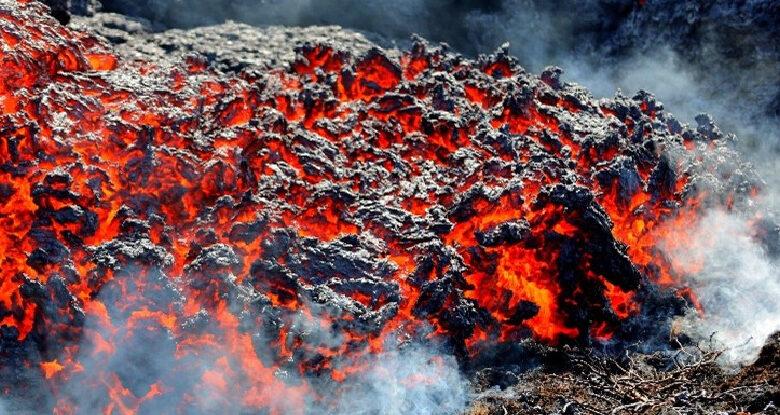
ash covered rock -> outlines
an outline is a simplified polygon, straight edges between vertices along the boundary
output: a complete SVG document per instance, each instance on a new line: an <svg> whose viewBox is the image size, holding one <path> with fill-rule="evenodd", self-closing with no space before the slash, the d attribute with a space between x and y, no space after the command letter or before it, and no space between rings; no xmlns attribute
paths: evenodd
<svg viewBox="0 0 780 415"><path fill-rule="evenodd" d="M91 31L104 37L115 45L114 51L127 59L139 59L159 62L163 61L176 62L186 55L195 53L205 58L207 62L226 72L236 72L250 68L258 69L283 66L295 59L295 46L304 43L338 43L342 49L359 55L374 47L376 43L389 44L381 38L336 26L291 27L283 26L264 26L258 27L230 21L215 25L187 30L179 29L155 31L152 22L141 17L132 17L111 13L99 13L91 17L73 16L71 25L87 28Z"/></svg>
<svg viewBox="0 0 780 415"><path fill-rule="evenodd" d="M447 42L457 50L472 55L487 52L507 41L511 42L513 53L521 57L525 66L541 69L545 64L575 61L591 67L616 66L628 72L638 56L669 50L698 78L694 84L714 101L728 99L757 110L749 112L759 119L765 115L778 117L778 88L772 75L777 73L780 60L776 46L778 5L774 2L756 1L712 0L699 2L614 0L565 1L509 0L474 1L448 0L366 4L357 0L342 0L314 3L294 1L289 4L266 2L259 4L230 0L192 4L187 10L180 10L175 0L140 1L102 0L106 10L150 21L157 31L219 24L229 19L256 25L283 24L292 26L339 25L350 29L376 33L387 38L406 40L412 32L432 40Z"/></svg>

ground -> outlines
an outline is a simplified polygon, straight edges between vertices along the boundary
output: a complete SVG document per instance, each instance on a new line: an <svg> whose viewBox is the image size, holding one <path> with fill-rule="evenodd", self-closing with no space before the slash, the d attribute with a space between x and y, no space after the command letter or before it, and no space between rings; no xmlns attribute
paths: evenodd
<svg viewBox="0 0 780 415"><path fill-rule="evenodd" d="M571 353L570 365L563 365L563 370L552 372L540 370L515 375L484 370L477 376L478 397L472 401L465 415L542 414L715 414L777 414L780 403L780 332L767 341L756 362L751 365L732 372L723 369L715 362L719 354L688 348L665 354L633 355L618 359ZM516 384L504 389L491 385L498 377Z"/></svg>

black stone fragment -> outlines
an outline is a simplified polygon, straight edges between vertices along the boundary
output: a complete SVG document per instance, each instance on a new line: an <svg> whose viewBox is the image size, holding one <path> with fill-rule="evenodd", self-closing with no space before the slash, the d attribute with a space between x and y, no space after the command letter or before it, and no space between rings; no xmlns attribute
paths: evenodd
<svg viewBox="0 0 780 415"><path fill-rule="evenodd" d="M530 301L522 300L515 306L514 310L510 316L504 322L505 324L516 325L522 324L522 321L533 317L539 312L539 307L534 303Z"/></svg>
<svg viewBox="0 0 780 415"><path fill-rule="evenodd" d="M530 233L530 224L525 220L513 220L504 222L484 232L478 231L475 232L476 240L480 245L488 247L493 247L505 244L510 245L524 240Z"/></svg>

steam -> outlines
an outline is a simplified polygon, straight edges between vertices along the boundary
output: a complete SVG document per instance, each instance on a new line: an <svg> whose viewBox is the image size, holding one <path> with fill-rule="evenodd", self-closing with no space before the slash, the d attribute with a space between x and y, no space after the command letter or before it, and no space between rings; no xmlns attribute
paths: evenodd
<svg viewBox="0 0 780 415"><path fill-rule="evenodd" d="M372 356L371 360L374 364L367 372L359 374L359 381L348 382L342 389L342 394L335 408L322 413L367 415L374 414L398 415L411 413L430 414L454 414L463 412L467 399L467 382L461 374L453 357L436 353L430 346L415 345L409 347Z"/></svg>
<svg viewBox="0 0 780 415"><path fill-rule="evenodd" d="M142 401L138 413L168 413L193 411L197 413L240 412L249 394L284 413L329 414L353 414L357 415L422 413L436 415L460 413L466 408L468 383L462 374L454 357L423 341L398 341L388 335L382 352L374 354L333 356L331 367L339 369L357 367L357 373L350 373L343 381L334 381L329 373L299 373L294 361L289 365L273 362L273 373L259 385L244 373L252 367L239 367L247 361L223 342L207 345L195 353L179 353L180 340L156 322L130 328L127 322L113 321L116 328L107 328L97 317L89 316L86 321L77 359L83 368L83 376L75 376L59 390L59 397L66 397L84 413L98 413L104 408L113 382ZM333 326L329 319L307 317L299 312L289 325L288 331L336 349L345 347L346 340ZM115 318L132 314L134 309L143 309L145 305L135 302L111 301L110 290L102 290L96 299L106 305L108 313ZM198 329L208 333L222 333L222 328L204 310L196 316ZM254 349L248 352L261 356L274 356L280 346L275 341L261 340L253 343ZM108 353L95 352L95 345L106 340L116 346ZM325 316L327 311L323 306L311 303L309 307L313 316ZM167 392L157 397L153 390L156 382ZM168 291L166 302L178 300L176 291ZM240 296L231 300L231 307L242 307ZM262 327L250 327L246 333L263 333ZM162 294L141 292L137 299ZM109 379L96 379L99 373L109 373ZM309 389L305 393L298 387L305 383ZM252 290L246 286L237 290ZM145 402L144 395L152 398Z"/></svg>
<svg viewBox="0 0 780 415"><path fill-rule="evenodd" d="M723 365L731 367L753 363L766 339L774 332L780 330L780 268L777 260L770 257L752 235L752 227L749 221L735 214L728 214L721 211L711 211L690 233L690 243L678 244L673 248L667 247L666 252L674 262L702 264L702 269L688 277L688 282L693 289L704 311L703 317L691 312L684 320L685 332L697 336L703 345L717 351L725 351L720 360Z"/></svg>

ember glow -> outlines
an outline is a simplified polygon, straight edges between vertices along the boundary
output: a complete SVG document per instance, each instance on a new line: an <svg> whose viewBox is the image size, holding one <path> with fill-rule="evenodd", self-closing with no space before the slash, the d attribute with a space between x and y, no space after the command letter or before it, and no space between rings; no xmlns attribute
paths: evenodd
<svg viewBox="0 0 780 415"><path fill-rule="evenodd" d="M328 45L303 45L289 67L229 76L210 68L202 58L193 55L174 67L118 59L98 38L57 25L37 3L24 1L0 6L2 57L0 92L0 223L0 346L0 391L7 396L51 396L50 410L59 415L86 413L95 408L106 414L150 413L150 408L166 408L172 413L207 413L214 408L300 414L313 405L328 408L338 396L328 393L371 369L374 357L411 343L426 343L465 362L489 345L532 338L552 345L610 343L647 337L648 299L665 294L696 307L695 293L684 285L683 275L696 271L696 264L676 263L658 251L659 240L685 242L685 229L696 224L703 206L730 205L760 191L750 180L714 194L692 179L714 174L707 159L728 153L722 140L704 123L694 130L679 124L648 94L596 101L581 87L561 84L555 68L533 77L503 52L474 61L420 43L396 60L377 49L358 57ZM405 375L400 384L428 384L442 359L432 357L427 374ZM90 389L90 400L73 392L73 384Z"/></svg>

